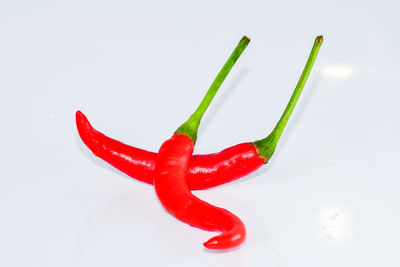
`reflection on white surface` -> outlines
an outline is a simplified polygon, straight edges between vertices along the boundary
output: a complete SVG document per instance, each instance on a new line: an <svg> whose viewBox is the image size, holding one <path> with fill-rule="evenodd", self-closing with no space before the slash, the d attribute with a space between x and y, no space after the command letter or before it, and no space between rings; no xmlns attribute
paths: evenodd
<svg viewBox="0 0 400 267"><path fill-rule="evenodd" d="M341 242L351 239L352 235L352 228L353 216L351 211L349 208L341 206L326 206L320 209L319 218L320 233L323 239L328 240L334 241Z"/></svg>
<svg viewBox="0 0 400 267"><path fill-rule="evenodd" d="M334 79L345 79L351 77L355 72L354 68L352 66L345 64L332 64L325 66L322 70L322 75L327 78Z"/></svg>

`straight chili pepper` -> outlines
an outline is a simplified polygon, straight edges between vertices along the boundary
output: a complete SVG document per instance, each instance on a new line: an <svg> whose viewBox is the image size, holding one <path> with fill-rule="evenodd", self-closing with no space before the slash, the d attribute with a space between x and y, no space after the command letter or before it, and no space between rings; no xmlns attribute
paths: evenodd
<svg viewBox="0 0 400 267"><path fill-rule="evenodd" d="M239 43L215 79L199 106L189 119L178 128L172 137L163 143L159 149L154 172L154 186L158 197L165 209L180 220L193 226L210 231L221 231L222 233L204 243L204 246L210 249L224 249L237 246L244 241L246 233L245 227L240 219L225 209L219 208L199 199L191 193L186 181L189 168L189 164L197 137L198 128L201 120L204 114L219 88L231 69L250 41L245 35Z"/></svg>
<svg viewBox="0 0 400 267"><path fill-rule="evenodd" d="M316 39L308 60L294 92L288 105L284 113L276 126L270 135L263 139L252 143L242 143L213 154L203 155L193 155L189 163L189 169L187 179L187 184L190 189L205 189L217 186L240 178L256 170L269 160L273 153L280 136L291 114L301 92L309 75L321 44L323 40L323 36L318 36ZM83 141L94 154L133 178L151 184L153 183L154 171L157 154L152 152L130 146L108 137L93 128L83 113L77 110L76 117L76 122L79 134Z"/></svg>

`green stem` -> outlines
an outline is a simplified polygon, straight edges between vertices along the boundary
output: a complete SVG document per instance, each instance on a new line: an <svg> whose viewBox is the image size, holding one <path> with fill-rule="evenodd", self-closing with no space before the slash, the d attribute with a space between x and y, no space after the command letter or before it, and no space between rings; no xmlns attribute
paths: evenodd
<svg viewBox="0 0 400 267"><path fill-rule="evenodd" d="M253 143L257 150L260 156L265 159L265 162L268 162L275 150L277 144L284 130L291 115L301 93L303 89L308 78L318 53L320 47L323 41L323 36L317 36L313 46L307 62L301 76L286 108L280 119L276 125L273 131L265 138L257 141Z"/></svg>
<svg viewBox="0 0 400 267"><path fill-rule="evenodd" d="M180 134L187 135L194 142L196 142L198 129L201 120L204 114L218 90L232 68L250 41L250 40L247 36L243 36L239 43L223 67L220 71L210 87L202 101L196 110L185 123L180 126L176 131L175 134Z"/></svg>

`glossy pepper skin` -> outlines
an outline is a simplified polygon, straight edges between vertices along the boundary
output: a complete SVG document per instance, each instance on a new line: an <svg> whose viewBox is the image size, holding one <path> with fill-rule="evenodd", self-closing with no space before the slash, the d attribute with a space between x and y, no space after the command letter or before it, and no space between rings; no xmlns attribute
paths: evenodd
<svg viewBox="0 0 400 267"><path fill-rule="evenodd" d="M199 199L191 193L188 185L182 177L186 176L189 169L189 165L194 147L194 143L188 136L184 135L174 134L171 138L163 143L159 150L155 166L154 184L157 195L164 207L172 214L180 220L190 225L209 231L220 231L223 233L213 238L204 243L205 247L211 249L226 249L238 246L244 241L246 234L245 226L238 217L226 210L212 205Z"/></svg>
<svg viewBox="0 0 400 267"><path fill-rule="evenodd" d="M190 160L186 182L190 190L206 189L214 187L243 177L263 166L265 159L259 156L254 145L250 143L242 143L223 150L218 153L203 155L193 155ZM81 112L77 110L76 115L77 129L82 140L89 149L98 157L104 160L130 177L149 184L153 184L153 179L157 153L151 152L131 146L125 144L106 136L92 127L85 115Z"/></svg>

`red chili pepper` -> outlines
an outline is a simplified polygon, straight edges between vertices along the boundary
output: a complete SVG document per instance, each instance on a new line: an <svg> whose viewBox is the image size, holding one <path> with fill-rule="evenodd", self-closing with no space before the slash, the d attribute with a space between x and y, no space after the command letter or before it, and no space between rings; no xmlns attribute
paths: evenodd
<svg viewBox="0 0 400 267"><path fill-rule="evenodd" d="M182 221L199 228L210 231L221 231L221 234L204 243L204 246L210 249L224 249L234 247L240 244L244 241L246 233L244 225L240 219L225 209L219 208L201 200L192 194L187 184L187 176L189 168L189 164L197 137L197 132L201 119L222 83L237 60L247 46L250 41L245 35L239 43L215 79L210 88L199 106L186 122L179 127L172 137L163 143L159 149L156 161L154 175L154 186L158 197L165 209Z"/></svg>
<svg viewBox="0 0 400 267"><path fill-rule="evenodd" d="M242 143L226 149L218 153L203 155L192 155L189 165L189 170L187 178L187 184L191 190L205 189L217 186L240 178L254 171L263 165L265 161L262 157L258 156L256 147L250 143ZM126 174L136 179L149 184L153 184L154 170L157 153L151 152L128 145L108 137L93 128L83 113L77 110L76 117L77 128L81 138L88 148L96 155Z"/></svg>
<svg viewBox="0 0 400 267"><path fill-rule="evenodd" d="M253 143L242 143L223 150L221 152L204 155L193 155L190 160L187 181L189 188L193 190L211 188L243 177L256 170L269 160L273 152L267 152L271 145L268 140L274 139L278 140L280 135L277 137L278 129L283 130L286 124L281 124L292 114L285 111L280 121L280 125L275 127L275 130L266 138ZM82 112L76 111L76 124L81 138L86 145L93 153L121 171L135 179L139 180L146 183L153 184L154 171L157 154L122 143L109 137L94 129ZM292 97L296 98L294 104L295 104L307 79L316 56L319 46L312 49L313 50L297 86L300 90L295 91ZM316 42L322 43L322 37L317 37Z"/></svg>

